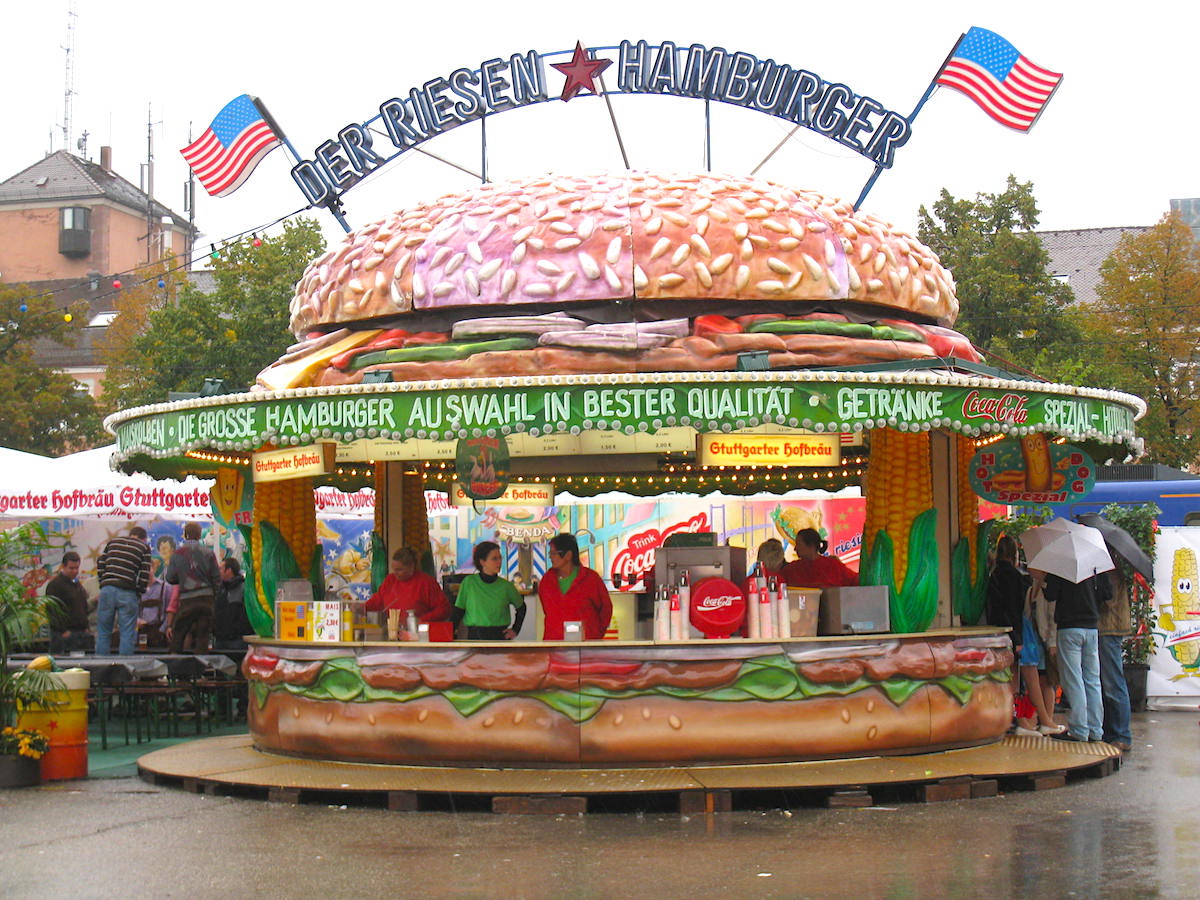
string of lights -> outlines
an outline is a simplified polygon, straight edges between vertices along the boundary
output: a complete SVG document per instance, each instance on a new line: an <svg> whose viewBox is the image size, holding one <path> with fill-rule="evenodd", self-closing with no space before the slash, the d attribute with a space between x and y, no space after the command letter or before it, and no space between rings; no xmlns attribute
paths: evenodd
<svg viewBox="0 0 1200 900"><path fill-rule="evenodd" d="M557 490L569 492L577 496L592 496L612 490L639 495L652 495L672 492L707 493L718 491L725 494L780 493L795 489L835 490L860 484L869 464L869 454L862 452L845 456L840 465L813 468L766 466L704 466L680 457L660 457L658 471L621 471L580 474L513 474L508 481L515 484L552 482ZM403 462L405 474L421 474L428 489L449 491L456 479L456 463L447 459ZM373 486L377 463L373 461L339 463L327 479L336 486L348 490ZM188 474L210 475L212 466L247 467L251 460L250 454L196 450L186 454L187 458L208 464ZM985 446L1002 438L996 436L974 441L977 446Z"/></svg>

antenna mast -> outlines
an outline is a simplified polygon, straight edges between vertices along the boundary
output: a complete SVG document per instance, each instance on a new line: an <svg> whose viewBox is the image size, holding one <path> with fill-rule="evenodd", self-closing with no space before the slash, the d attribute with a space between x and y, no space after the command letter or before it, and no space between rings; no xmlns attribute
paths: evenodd
<svg viewBox="0 0 1200 900"><path fill-rule="evenodd" d="M63 149L70 152L72 145L72 111L74 91L73 82L73 67L74 35L76 14L75 9L75 0L70 0L68 15L67 41L64 48L66 56L65 67L64 114L62 129L63 133Z"/></svg>

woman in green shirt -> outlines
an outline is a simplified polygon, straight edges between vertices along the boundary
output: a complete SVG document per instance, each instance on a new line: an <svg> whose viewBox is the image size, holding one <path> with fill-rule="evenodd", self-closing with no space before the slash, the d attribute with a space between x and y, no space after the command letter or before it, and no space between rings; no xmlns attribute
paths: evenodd
<svg viewBox="0 0 1200 900"><path fill-rule="evenodd" d="M473 552L473 560L478 572L467 576L461 584L456 598L454 614L456 623L464 620L467 627L467 639L472 641L513 640L521 629L526 613L526 607L523 599L511 582L499 576L502 563L501 551L497 542L485 541L477 545ZM510 607L515 610L515 618L510 616Z"/></svg>

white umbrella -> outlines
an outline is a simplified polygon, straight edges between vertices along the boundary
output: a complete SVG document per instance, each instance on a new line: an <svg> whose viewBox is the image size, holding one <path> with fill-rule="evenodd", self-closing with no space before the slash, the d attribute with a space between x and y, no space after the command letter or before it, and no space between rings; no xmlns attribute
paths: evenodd
<svg viewBox="0 0 1200 900"><path fill-rule="evenodd" d="M1026 531L1019 539L1024 549L1028 567L1057 575L1073 583L1078 583L1097 573L1111 570L1115 568L1101 532L1097 529L1059 517L1044 525Z"/></svg>

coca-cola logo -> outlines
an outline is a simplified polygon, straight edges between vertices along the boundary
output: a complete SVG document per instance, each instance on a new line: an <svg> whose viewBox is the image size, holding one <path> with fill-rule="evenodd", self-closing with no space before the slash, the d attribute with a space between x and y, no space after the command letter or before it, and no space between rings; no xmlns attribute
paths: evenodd
<svg viewBox="0 0 1200 900"><path fill-rule="evenodd" d="M697 604L697 608L703 610L713 610L733 606L736 600L740 600L740 597L736 598L732 595L722 595L720 596L709 596L704 598Z"/></svg>
<svg viewBox="0 0 1200 900"><path fill-rule="evenodd" d="M693 587L689 619L692 625L708 637L727 637L737 630L745 618L747 601L739 586L724 578L710 576L699 580Z"/></svg>
<svg viewBox="0 0 1200 900"><path fill-rule="evenodd" d="M611 578L614 584L630 586L640 583L653 570L657 548L661 546L669 536L678 533L696 533L708 531L709 527L707 513L701 512L684 521L674 524L663 530L652 528L633 534L628 538L626 547L615 555L610 568Z"/></svg>
<svg viewBox="0 0 1200 900"><path fill-rule="evenodd" d="M996 422L1020 425L1026 423L1028 416L1027 403L1029 398L1013 393L1007 393L999 397L981 397L978 391L972 390L963 401L963 417L968 418L985 418Z"/></svg>

